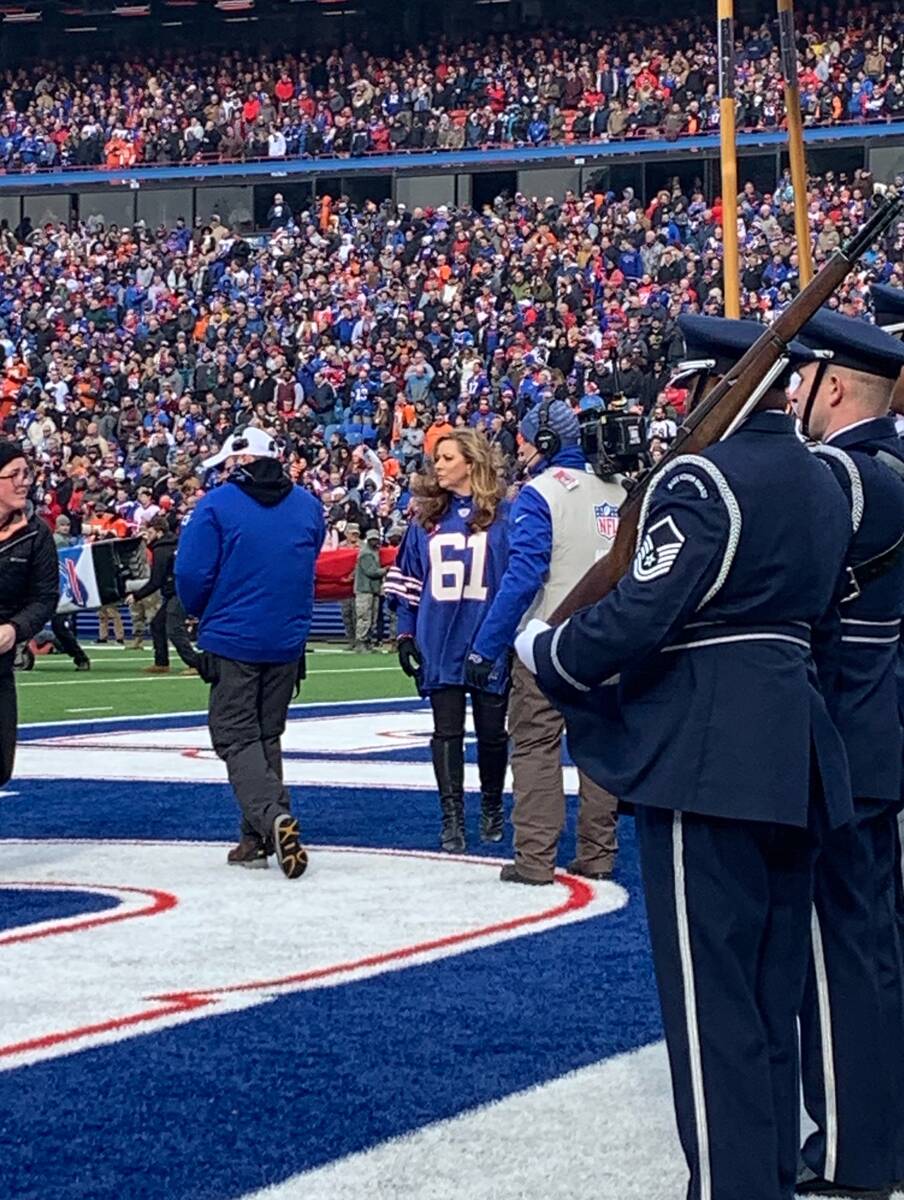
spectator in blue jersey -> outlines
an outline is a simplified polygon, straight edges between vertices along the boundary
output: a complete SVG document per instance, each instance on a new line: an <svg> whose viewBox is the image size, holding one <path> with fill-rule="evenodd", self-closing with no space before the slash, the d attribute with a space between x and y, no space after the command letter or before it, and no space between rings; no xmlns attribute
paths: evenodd
<svg viewBox="0 0 904 1200"><path fill-rule="evenodd" d="M500 842L503 832L502 796L508 755L506 716L510 684L508 647L503 650L478 688L465 686L466 659L475 634L500 583L508 561L508 545L505 482L498 453L476 430L458 429L437 441L432 462L413 484L413 522L406 535L396 564L387 577L385 593L398 613L398 654L403 671L415 680L422 695L430 698L434 722L431 748L442 813L441 847L450 854L465 849L464 790L464 743L466 700L470 691L477 742L477 757L482 797L481 838L485 841Z"/></svg>

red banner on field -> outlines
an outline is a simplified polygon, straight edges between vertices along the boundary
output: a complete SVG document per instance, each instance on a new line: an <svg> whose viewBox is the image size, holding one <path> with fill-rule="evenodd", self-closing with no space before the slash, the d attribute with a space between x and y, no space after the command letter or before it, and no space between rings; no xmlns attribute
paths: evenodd
<svg viewBox="0 0 904 1200"><path fill-rule="evenodd" d="M353 578L358 555L358 549L349 547L330 551L322 551L316 562L315 597L316 601L332 601L345 599L353 596ZM381 547L379 554L381 566L386 567L391 566L395 561L398 551L398 547Z"/></svg>

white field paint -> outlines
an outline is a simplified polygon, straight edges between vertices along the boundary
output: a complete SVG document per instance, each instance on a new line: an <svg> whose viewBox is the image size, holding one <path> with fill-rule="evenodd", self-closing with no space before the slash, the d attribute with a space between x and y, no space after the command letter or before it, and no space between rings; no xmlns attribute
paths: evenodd
<svg viewBox="0 0 904 1200"><path fill-rule="evenodd" d="M401 703L398 709L376 712L364 710L359 714L305 716L303 706L288 724L283 740L285 780L291 787L360 787L363 771L369 786L406 790L435 788L432 769L425 753L420 761L408 761L406 752L428 748L433 716L425 706ZM25 779L109 778L134 781L224 783L225 769L213 752L203 716L195 728L145 729L137 723L128 729L88 733L66 732L66 726L56 726L41 740L21 741L17 751L16 776ZM476 764L466 765L466 788L480 787ZM574 793L578 785L576 769L569 767L564 772L566 790Z"/></svg>
<svg viewBox="0 0 904 1200"><path fill-rule="evenodd" d="M232 1010L251 1008L285 992L330 987L615 911L627 903L627 893L615 883L593 883L561 875L551 888L502 888L498 882L499 860L418 852L333 847L311 848L309 869L301 880L288 882L277 867L252 871L226 867L226 843L74 839L60 841L2 840L3 888L93 892L116 897L119 907L0 931L0 1071Z"/></svg>

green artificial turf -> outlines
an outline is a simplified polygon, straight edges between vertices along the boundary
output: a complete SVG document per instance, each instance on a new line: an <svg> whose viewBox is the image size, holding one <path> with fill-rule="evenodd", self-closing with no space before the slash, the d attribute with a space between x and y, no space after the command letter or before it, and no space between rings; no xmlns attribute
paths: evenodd
<svg viewBox="0 0 904 1200"><path fill-rule="evenodd" d="M70 659L59 655L39 656L33 671L17 673L20 723L117 717L121 715L145 715L205 710L208 688L198 677L181 677L182 664L174 654L169 676L147 676L143 671L154 662L151 654L119 649L86 647L92 662L91 672L77 673ZM325 645L316 647L308 657L308 678L302 685L299 701L316 702L416 695L412 682L402 674L394 654L370 653L361 656Z"/></svg>

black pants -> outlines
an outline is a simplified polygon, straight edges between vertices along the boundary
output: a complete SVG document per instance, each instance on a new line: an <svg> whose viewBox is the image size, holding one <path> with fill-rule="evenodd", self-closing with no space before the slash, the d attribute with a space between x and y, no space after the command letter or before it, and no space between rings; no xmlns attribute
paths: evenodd
<svg viewBox="0 0 904 1200"><path fill-rule="evenodd" d="M181 659L188 667L197 668L199 657L187 633L185 611L177 596L163 599L150 624L154 652L155 666L169 666L169 641L173 643Z"/></svg>
<svg viewBox="0 0 904 1200"><path fill-rule="evenodd" d="M815 841L806 830L760 822L728 820L638 806L636 820L652 948L669 1055L678 1131L691 1176L687 1200L793 1200L799 1151L800 1097L797 1022L808 967Z"/></svg>
<svg viewBox="0 0 904 1200"><path fill-rule="evenodd" d="M5 668L0 668L0 786L5 785L12 777L14 766L17 730L17 699L14 676L11 665Z"/></svg>
<svg viewBox="0 0 904 1200"><path fill-rule="evenodd" d="M290 810L290 799L282 778L281 737L284 731L289 707L294 694L298 672L298 662L279 664L247 663L210 655L216 674L209 699L209 726L214 750L226 765L230 783L242 813L242 832L269 838L275 817Z"/></svg>
<svg viewBox="0 0 904 1200"><path fill-rule="evenodd" d="M501 695L475 689L470 692L477 743L478 768L482 792L487 795L499 795L503 792L508 755L508 738L506 727L508 692ZM467 689L463 687L448 687L430 693L434 724L434 742L445 741L460 760L463 775L464 742ZM442 793L444 784L438 780Z"/></svg>
<svg viewBox="0 0 904 1200"><path fill-rule="evenodd" d="M58 614L51 619L51 628L55 638L64 652L77 664L89 661L87 656L81 647L77 639L76 613Z"/></svg>

